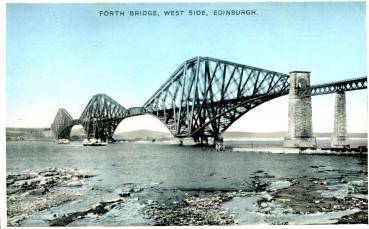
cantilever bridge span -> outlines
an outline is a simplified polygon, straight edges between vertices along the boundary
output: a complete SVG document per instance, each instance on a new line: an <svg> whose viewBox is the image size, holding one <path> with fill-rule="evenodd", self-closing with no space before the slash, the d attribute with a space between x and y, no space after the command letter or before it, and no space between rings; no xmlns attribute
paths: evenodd
<svg viewBox="0 0 369 229"><path fill-rule="evenodd" d="M105 94L98 94L93 96L78 119L73 119L64 108L59 110L51 127L57 139L69 138L71 129L74 125L81 124L89 137L100 138L104 140L110 140L120 122L126 118L139 115L150 114L158 118L170 131L176 137L192 137L196 142L209 137L216 139L233 123L244 114L261 104L278 97L288 94L290 89L289 75L263 69L207 57L197 57L184 62L169 78L147 101L142 107L135 107L127 109ZM367 88L367 77L362 77L341 81L309 86L303 89L299 83L296 87L307 95L312 96Z"/></svg>

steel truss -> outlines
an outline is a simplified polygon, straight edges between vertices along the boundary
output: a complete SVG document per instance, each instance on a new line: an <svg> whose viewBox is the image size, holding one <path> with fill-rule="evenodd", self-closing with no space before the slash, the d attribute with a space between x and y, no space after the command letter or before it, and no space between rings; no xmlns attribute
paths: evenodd
<svg viewBox="0 0 369 229"><path fill-rule="evenodd" d="M81 115L79 119L86 132L88 137L100 138L105 141L107 140L111 140L114 132L117 127L122 120L128 115L128 110L126 109L114 100L105 94L97 94L91 98L87 106Z"/></svg>
<svg viewBox="0 0 369 229"><path fill-rule="evenodd" d="M192 137L196 140L205 137L212 137L216 139L235 121L245 113L263 102L287 92L289 86L288 75L276 72L266 70L207 57L197 57L183 63L147 102L142 106L150 113L158 117L168 128L174 136L181 137Z"/></svg>
<svg viewBox="0 0 369 229"><path fill-rule="evenodd" d="M57 139L61 139L66 138L64 139L69 139L71 130L73 126L75 123L72 117L64 108L60 108L57 113L51 126L51 130L52 130L54 134Z"/></svg>
<svg viewBox="0 0 369 229"><path fill-rule="evenodd" d="M129 108L128 111L128 116L130 117L139 115L146 114L147 112L145 108L141 107L131 107L133 108Z"/></svg>
<svg viewBox="0 0 369 229"><path fill-rule="evenodd" d="M367 87L367 77L360 77L362 78L357 78L341 81L327 83L316 85L310 87L310 94L311 96L327 94L334 93L340 91L350 91L355 90L366 89Z"/></svg>
<svg viewBox="0 0 369 229"><path fill-rule="evenodd" d="M261 104L275 98L288 94L289 90L289 76L285 74L207 57L197 57L184 62L142 107L125 108L105 94L94 95L91 99L78 120L74 120L65 109L59 109L51 128L57 138L69 138L70 132L73 125L82 124L88 136L108 140L112 139L113 133L121 121L125 118L145 114L150 114L160 119L175 137L193 137L197 142L212 136L215 140L233 123L244 114ZM353 79L310 86L304 93L312 96L333 93L340 91L347 91L363 89L367 88L367 77Z"/></svg>

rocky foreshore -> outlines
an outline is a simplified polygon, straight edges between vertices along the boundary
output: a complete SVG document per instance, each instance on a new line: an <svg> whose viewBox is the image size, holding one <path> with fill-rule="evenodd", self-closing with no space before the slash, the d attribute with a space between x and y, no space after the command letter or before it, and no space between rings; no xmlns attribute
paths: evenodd
<svg viewBox="0 0 369 229"><path fill-rule="evenodd" d="M268 224L291 224L287 219L292 219L298 216L309 216L324 217L325 214L331 214L330 220L322 222L341 224L368 224L368 215L367 184L363 181L350 181L340 178L337 180L328 180L315 177L309 177L285 178L278 181L271 182L275 177L261 170L252 173L250 185L249 183L247 190L231 191L220 191L214 190L190 192L185 193L186 197L179 201L175 201L171 204L155 202L148 204L144 209L144 213L145 217L155 222L154 225L167 226L200 225L237 225L241 216L223 205L236 197L237 200L257 197L257 201L253 204L254 212L249 212L264 218L264 222ZM331 189L336 186L346 185L348 192L343 195L342 194L336 195ZM318 218L314 221L309 221L315 224L320 224ZM240 206L238 208L249 207L251 206ZM292 225L296 222L292 220Z"/></svg>
<svg viewBox="0 0 369 229"><path fill-rule="evenodd" d="M34 213L42 210L57 206L66 202L83 198L78 192L71 191L62 187L71 186L77 186L82 185L83 179L94 176L94 174L72 170L66 170L53 168L49 168L41 171L32 171L28 173L20 174L7 174L7 208L8 226L19 226L19 225L23 219L27 218Z"/></svg>
<svg viewBox="0 0 369 229"><path fill-rule="evenodd" d="M65 214L59 217L49 220L49 225L52 226L65 226L74 221L78 219L80 219L84 218L88 215L102 215L106 213L113 208L118 204L123 202L126 200L118 198L120 199L118 199L104 202L100 202L92 206L88 209L84 211L79 211Z"/></svg>
<svg viewBox="0 0 369 229"><path fill-rule="evenodd" d="M243 191L237 192L221 192L218 191L214 192L204 192L198 193L194 196L191 196L177 203L173 206L167 206L156 203L148 205L145 209L144 212L145 217L155 222L155 225L165 226L206 225L228 225L237 223L236 216L226 209L222 208L221 204L231 199L236 196L246 196L251 194Z"/></svg>
<svg viewBox="0 0 369 229"><path fill-rule="evenodd" d="M352 210L358 211L356 213L343 216L335 221L339 224L343 223L358 224L368 224L368 207L367 190L365 195L359 195L355 196L354 190L343 196L323 195L324 191L329 191L330 183L324 180L314 177L299 177L301 178L288 179L290 183L289 187L276 190L272 190L264 194L262 198L258 202L259 212L269 215L272 215L274 210L278 208L286 209L284 212L285 214L304 215L324 213L341 212ZM364 182L358 184L353 182L351 187L355 188L364 188Z"/></svg>
<svg viewBox="0 0 369 229"><path fill-rule="evenodd" d="M311 176L288 178L278 178L262 170L253 172L245 181L243 190L208 188L164 188L161 183L145 184L138 184L130 183L124 184L114 191L113 199L90 202L86 207L77 209L71 208L69 212L63 212L48 217L47 222L49 226L65 226L83 219L88 220L92 217L102 219L112 211L116 214L121 214L120 209L132 201L141 205L137 215L147 220L149 225L171 226L198 225L224 225L253 224L247 220L239 221L243 216L238 212L225 206L229 202L248 199L253 201L240 202L235 204L240 208L250 208L245 203L252 205L251 210L243 214L256 214L268 224L294 224L293 217L302 216L314 216L337 213L329 223L349 224L368 223L367 181L361 180L355 180L358 174L367 173L367 171L362 170L346 172L346 176L336 176L326 179L323 174L320 178ZM8 226L19 226L23 220L40 211L47 209L75 200L83 200L88 197L74 191L70 191L70 187L85 185L84 180L95 175L87 172L51 168L41 171L35 171L25 174L7 174L7 183ZM311 169L317 170L319 174L335 172L341 175L341 171L332 170L321 166L312 166ZM346 193L335 194L334 187L345 187ZM88 187L92 192L96 192L95 187ZM319 224L319 220L315 221Z"/></svg>

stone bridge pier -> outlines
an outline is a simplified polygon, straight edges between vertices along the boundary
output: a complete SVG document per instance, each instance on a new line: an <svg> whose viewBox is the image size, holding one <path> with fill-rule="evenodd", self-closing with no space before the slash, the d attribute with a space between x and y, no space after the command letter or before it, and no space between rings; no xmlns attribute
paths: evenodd
<svg viewBox="0 0 369 229"><path fill-rule="evenodd" d="M346 103L345 92L343 91L337 91L336 93L335 102L334 123L334 129L333 134L331 140L331 146L334 147L340 148L349 147L349 141L347 133L347 129L346 110Z"/></svg>
<svg viewBox="0 0 369 229"><path fill-rule="evenodd" d="M284 147L293 148L317 148L316 139L313 135L312 122L312 108L310 90L310 72L300 71L294 71L289 73L290 86L289 95L288 125L288 132L289 136L285 138Z"/></svg>

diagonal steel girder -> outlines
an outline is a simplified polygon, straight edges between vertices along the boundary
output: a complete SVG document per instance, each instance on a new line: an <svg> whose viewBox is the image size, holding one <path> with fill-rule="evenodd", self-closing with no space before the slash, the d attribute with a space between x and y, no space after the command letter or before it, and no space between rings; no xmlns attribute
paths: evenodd
<svg viewBox="0 0 369 229"><path fill-rule="evenodd" d="M88 137L93 137L98 139L107 140L112 139L113 134L115 130L119 124L129 113L127 109L126 109L117 102L105 94L98 94L93 96L79 118L80 123L84 128L86 132Z"/></svg>
<svg viewBox="0 0 369 229"><path fill-rule="evenodd" d="M69 139L70 133L73 126L74 124L75 126L75 122L70 114L64 108L60 108L57 113L51 126L51 129L57 139Z"/></svg>
<svg viewBox="0 0 369 229"><path fill-rule="evenodd" d="M218 137L233 123L244 114L259 105L272 99L288 94L289 90L289 76L285 74L208 57L197 57L184 62L142 107L125 108L105 94L98 94L92 97L82 114L79 120L74 120L65 109L59 109L51 128L57 138L69 138L70 132L73 125L82 124L89 137L101 138L105 140L111 139L116 128L124 118L148 113L154 115L165 124L174 136L181 137L193 137L197 139L204 137ZM339 91L347 91L363 89L367 88L367 77L361 77L342 81L326 83L312 86L307 91L311 96L332 93Z"/></svg>
<svg viewBox="0 0 369 229"><path fill-rule="evenodd" d="M334 93L338 91L349 91L365 89L367 88L367 78L366 76L364 77L356 78L339 81L326 83L322 84L319 84L311 86L309 92L311 96L327 94Z"/></svg>
<svg viewBox="0 0 369 229"><path fill-rule="evenodd" d="M288 92L289 82L289 76L285 74L254 67L243 65L208 57L197 57L184 62L159 89L143 106L147 112L158 117L169 129L174 136L181 137L189 137L200 138L206 136L217 138L222 133L236 120L245 113L266 100L264 99L270 99L274 96Z"/></svg>

